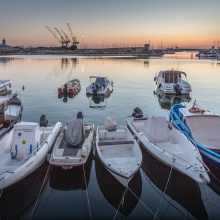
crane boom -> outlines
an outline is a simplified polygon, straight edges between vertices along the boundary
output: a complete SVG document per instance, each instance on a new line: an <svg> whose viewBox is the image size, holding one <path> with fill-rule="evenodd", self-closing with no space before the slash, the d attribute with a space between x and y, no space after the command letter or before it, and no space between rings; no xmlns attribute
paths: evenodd
<svg viewBox="0 0 220 220"><path fill-rule="evenodd" d="M46 25L46 30L47 28L49 32L61 43L62 43L62 42L52 30L47 26Z"/></svg>
<svg viewBox="0 0 220 220"><path fill-rule="evenodd" d="M69 29L70 34L73 42L74 42L74 37L69 23L66 23Z"/></svg>
<svg viewBox="0 0 220 220"><path fill-rule="evenodd" d="M68 36L63 30L62 28L61 30L64 35L66 39L66 41L70 42L70 38Z"/></svg>
<svg viewBox="0 0 220 220"><path fill-rule="evenodd" d="M64 41L64 38L60 32L57 28L54 28L61 38L61 41Z"/></svg>

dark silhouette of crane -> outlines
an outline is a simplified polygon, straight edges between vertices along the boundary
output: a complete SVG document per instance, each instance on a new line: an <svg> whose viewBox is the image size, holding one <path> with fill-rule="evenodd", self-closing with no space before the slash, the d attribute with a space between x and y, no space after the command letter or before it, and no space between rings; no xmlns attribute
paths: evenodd
<svg viewBox="0 0 220 220"><path fill-rule="evenodd" d="M65 46L63 47L68 48L70 41L66 39L65 38L64 36L66 35L63 36L61 32L56 28L54 28L60 37L62 42L62 46Z"/></svg>
<svg viewBox="0 0 220 220"><path fill-rule="evenodd" d="M58 32L59 36L58 38L57 34L55 34L53 30L47 26L46 25L46 30L47 28L49 32L57 39L60 44L61 42L61 45L64 49L66 47L66 43L63 37L64 36L61 36Z"/></svg>
<svg viewBox="0 0 220 220"><path fill-rule="evenodd" d="M77 39L73 34L70 26L68 22L67 25L71 36L71 40L70 38L63 30L62 28L61 31L59 29L55 28L54 29L56 32L53 31L50 27L46 26L46 27L51 34L57 39L63 48L75 50L77 49L77 44L79 44L79 40L78 42ZM69 44L71 43L71 45L69 48Z"/></svg>
<svg viewBox="0 0 220 220"><path fill-rule="evenodd" d="M67 25L71 36L72 42L71 41L72 45L71 44L70 49L76 50L77 48L77 44L79 44L79 40L78 42L76 36L74 36L69 23L66 23Z"/></svg>

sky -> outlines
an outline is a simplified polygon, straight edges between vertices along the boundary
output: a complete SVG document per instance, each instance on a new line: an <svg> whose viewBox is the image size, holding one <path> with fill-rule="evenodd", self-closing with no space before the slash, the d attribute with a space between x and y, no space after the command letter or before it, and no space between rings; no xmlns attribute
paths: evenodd
<svg viewBox="0 0 220 220"><path fill-rule="evenodd" d="M80 48L86 47L135 46L140 46L150 41L151 45L155 47L169 47L174 46L194 48L207 48L213 45L215 40L216 47L220 38L220 0L77 0L0 0L0 40L5 37L8 44L15 46L59 46L59 42L53 37L45 27L46 26L53 28L63 29L68 35L69 33L66 22L70 23L72 30L80 42Z"/></svg>

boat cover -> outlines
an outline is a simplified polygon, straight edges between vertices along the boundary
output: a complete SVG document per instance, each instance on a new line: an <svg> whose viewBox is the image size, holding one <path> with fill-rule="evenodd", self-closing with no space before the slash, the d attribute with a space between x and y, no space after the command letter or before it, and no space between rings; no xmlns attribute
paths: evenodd
<svg viewBox="0 0 220 220"><path fill-rule="evenodd" d="M117 129L117 123L115 119L111 117L107 117L105 122L105 126L106 130L111 131L113 131Z"/></svg>
<svg viewBox="0 0 220 220"><path fill-rule="evenodd" d="M186 117L186 123L190 130L193 137L195 141L201 145L210 149L220 149L220 134L219 136L220 128L220 117L216 115L200 115L202 116L195 115L197 116L192 116Z"/></svg>
<svg viewBox="0 0 220 220"><path fill-rule="evenodd" d="M144 125L144 135L148 137L151 141L158 143L167 142L169 141L168 132L168 125L166 121L165 117L152 117L147 120L146 121Z"/></svg>
<svg viewBox="0 0 220 220"><path fill-rule="evenodd" d="M76 118L76 119L67 123L67 125L65 133L65 140L67 143L69 148L70 147L80 147L81 143L83 142L85 137L84 132L83 119L79 118Z"/></svg>

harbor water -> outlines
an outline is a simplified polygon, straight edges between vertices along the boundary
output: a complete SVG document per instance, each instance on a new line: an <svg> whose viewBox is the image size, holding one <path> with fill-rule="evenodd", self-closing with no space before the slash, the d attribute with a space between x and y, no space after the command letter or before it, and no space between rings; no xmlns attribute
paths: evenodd
<svg viewBox="0 0 220 220"><path fill-rule="evenodd" d="M0 79L10 79L13 91L17 91L24 104L24 108L22 116L22 121L34 121L38 122L42 114L46 115L51 126L58 120L64 123L76 117L77 111L82 111L85 121L91 122L97 125L104 125L106 116L114 116L118 124L125 124L126 119L138 105L147 116L163 116L169 119L169 104L164 103L164 97L155 95L156 86L154 80L154 75L161 70L172 69L187 72L187 78L192 87L191 101L196 100L199 105L216 113L220 114L220 104L219 100L220 90L220 61L193 59L191 54L181 53L177 55L172 55L160 58L136 59L129 57L83 57L61 56L14 56L0 57ZM215 178L208 184L199 184L187 177L173 170L167 185L170 168L153 158L149 153L142 149L143 157L143 164L140 171L131 182L130 187L121 203L125 188L108 173L97 158L96 159L95 147L85 167L85 179L83 169L79 167L70 171L65 171L51 167L47 175L48 163L46 162L36 171L14 185L4 190L0 199L0 219L115 219L172 219L220 219L220 183ZM108 76L113 82L113 92L106 97L87 97L85 91L90 82L90 76ZM79 79L81 84L81 91L74 97L58 97L57 89L66 82L75 78Z"/></svg>

